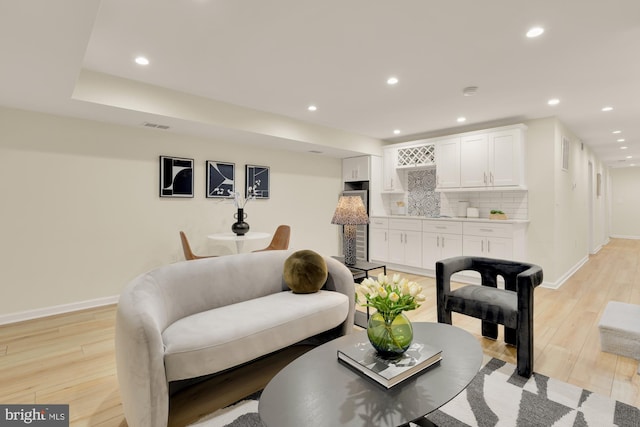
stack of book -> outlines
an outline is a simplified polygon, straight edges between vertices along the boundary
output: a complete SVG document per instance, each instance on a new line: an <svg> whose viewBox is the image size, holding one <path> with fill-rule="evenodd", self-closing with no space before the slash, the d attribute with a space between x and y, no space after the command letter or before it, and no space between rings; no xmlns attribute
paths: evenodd
<svg viewBox="0 0 640 427"><path fill-rule="evenodd" d="M390 359L380 357L370 343L366 341L357 343L337 351L338 360L344 363L358 372L374 380L385 387L390 388L403 381L425 370L440 361L442 350L422 343L413 343L407 351L396 358Z"/></svg>

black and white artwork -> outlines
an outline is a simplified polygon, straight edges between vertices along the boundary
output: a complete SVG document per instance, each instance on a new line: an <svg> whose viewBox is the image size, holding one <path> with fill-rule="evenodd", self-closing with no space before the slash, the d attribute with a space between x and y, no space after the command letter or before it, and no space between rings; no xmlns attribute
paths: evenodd
<svg viewBox="0 0 640 427"><path fill-rule="evenodd" d="M253 165L246 165L245 170L245 178L246 182L245 191L245 197L254 197L257 199L268 199L270 195L270 182L269 167Z"/></svg>
<svg viewBox="0 0 640 427"><path fill-rule="evenodd" d="M206 198L233 198L235 191L235 165L236 164L216 161L206 161L207 178L206 185Z"/></svg>
<svg viewBox="0 0 640 427"><path fill-rule="evenodd" d="M194 163L193 159L164 156L160 156L160 197L167 197L190 198L194 197L193 169Z"/></svg>

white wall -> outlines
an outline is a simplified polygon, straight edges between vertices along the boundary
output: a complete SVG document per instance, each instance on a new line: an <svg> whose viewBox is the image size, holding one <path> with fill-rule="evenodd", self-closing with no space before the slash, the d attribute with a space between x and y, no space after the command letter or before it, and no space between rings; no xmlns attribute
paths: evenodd
<svg viewBox="0 0 640 427"><path fill-rule="evenodd" d="M587 260L591 251L589 237L591 232L593 247L598 248L607 242L607 172L602 163L564 124L554 118L546 118L527 122L527 183L529 190L528 260L543 267L545 282L552 286L558 286L583 263ZM569 138L569 167L566 171L562 169L562 136ZM595 193L595 177L598 172L603 178L602 193L598 198ZM589 175L589 162L593 165L592 176ZM592 218L590 222L589 209L593 210ZM589 187L589 180L593 180L593 187Z"/></svg>
<svg viewBox="0 0 640 427"><path fill-rule="evenodd" d="M615 168L610 170L610 174L612 193L611 235L615 237L620 237L637 239L640 238L640 222L638 219L640 216L640 192L638 188L640 183L640 168L632 167L634 168Z"/></svg>
<svg viewBox="0 0 640 427"><path fill-rule="evenodd" d="M235 210L233 205L205 198L205 160L216 160L236 163L236 185L243 189L245 164L269 165L271 174L271 199L250 201L245 210L252 229L273 232L278 224L286 223L292 226L292 248L307 248L328 254L338 254L338 228L330 222L341 185L341 160L322 156L271 150L179 135L151 129L140 129L0 108L0 191L2 198L0 229L0 280L3 296L0 300L0 316L114 296L133 277L157 266L183 260L178 231L185 230L196 252L225 254L233 252L234 246L216 246L205 237L209 233L229 231ZM186 157L195 159L195 197L191 199L162 199L158 197L159 155ZM266 241L246 246L248 250L266 246Z"/></svg>

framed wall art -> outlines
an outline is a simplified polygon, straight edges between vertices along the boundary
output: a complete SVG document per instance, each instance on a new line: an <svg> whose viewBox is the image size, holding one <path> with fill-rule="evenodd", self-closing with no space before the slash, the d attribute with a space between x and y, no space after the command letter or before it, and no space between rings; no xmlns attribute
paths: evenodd
<svg viewBox="0 0 640 427"><path fill-rule="evenodd" d="M193 169L194 163L193 159L164 156L160 156L160 197L188 198L192 198L194 195Z"/></svg>
<svg viewBox="0 0 640 427"><path fill-rule="evenodd" d="M215 161L206 161L206 198L233 198L235 191L235 164L231 163Z"/></svg>
<svg viewBox="0 0 640 427"><path fill-rule="evenodd" d="M268 199L270 196L270 176L269 167L265 166L249 165L245 165L245 197L255 196L256 199Z"/></svg>

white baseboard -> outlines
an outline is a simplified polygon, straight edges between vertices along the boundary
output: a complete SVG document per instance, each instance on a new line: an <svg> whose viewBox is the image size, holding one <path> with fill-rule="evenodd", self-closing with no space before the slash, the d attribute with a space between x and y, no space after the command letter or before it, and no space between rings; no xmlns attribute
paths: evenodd
<svg viewBox="0 0 640 427"><path fill-rule="evenodd" d="M0 315L0 325L20 322L45 317L77 311L98 307L114 304L118 302L119 296L114 296L106 297L90 300L77 302L31 310L4 315Z"/></svg>
<svg viewBox="0 0 640 427"><path fill-rule="evenodd" d="M635 240L640 239L640 236L626 235L612 235L609 237L614 238L627 239L631 239Z"/></svg>
<svg viewBox="0 0 640 427"><path fill-rule="evenodd" d="M561 287L564 282L570 278L576 272L589 260L589 256L585 256L576 264L555 282L549 282L545 281L539 286L546 288L553 289L557 289Z"/></svg>

